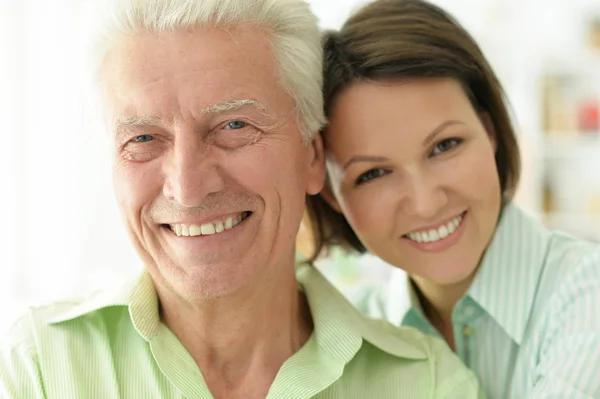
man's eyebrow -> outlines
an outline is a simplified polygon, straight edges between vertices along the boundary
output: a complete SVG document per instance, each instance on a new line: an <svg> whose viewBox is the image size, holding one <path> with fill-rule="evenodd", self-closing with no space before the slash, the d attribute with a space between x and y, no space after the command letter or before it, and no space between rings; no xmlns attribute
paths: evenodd
<svg viewBox="0 0 600 399"><path fill-rule="evenodd" d="M266 116L267 110L265 106L258 101L253 99L236 99L214 104L209 106L205 108L201 111L202 115L211 115L229 111L235 110L246 107L253 107Z"/></svg>
<svg viewBox="0 0 600 399"><path fill-rule="evenodd" d="M162 119L158 117L152 116L141 116L143 117L134 116L115 120L113 124L113 128L115 135L119 135L121 133L126 129L131 127L154 126L158 126L162 124Z"/></svg>
<svg viewBox="0 0 600 399"><path fill-rule="evenodd" d="M212 115L224 112L235 110L246 107L252 107L258 110L262 114L267 115L266 107L257 100L249 99L236 99L213 104L201 110L201 114L205 116ZM113 122L113 129L116 136L121 135L126 128L151 126L160 126L163 124L163 120L159 117L153 116L132 116L134 117L129 117L118 119Z"/></svg>

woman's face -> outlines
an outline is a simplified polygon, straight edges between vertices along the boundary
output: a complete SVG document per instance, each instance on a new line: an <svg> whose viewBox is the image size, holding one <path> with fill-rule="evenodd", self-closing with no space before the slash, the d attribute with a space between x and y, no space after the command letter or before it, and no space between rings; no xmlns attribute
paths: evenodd
<svg viewBox="0 0 600 399"><path fill-rule="evenodd" d="M367 249L387 262L405 270L411 275L441 285L460 283L471 278L494 232L501 206L501 191L495 160L495 144L493 128L487 117L476 112L459 83L449 78L430 78L398 82L358 82L340 94L334 103L325 137L328 174L332 190L323 194L332 206L343 213L359 238Z"/></svg>

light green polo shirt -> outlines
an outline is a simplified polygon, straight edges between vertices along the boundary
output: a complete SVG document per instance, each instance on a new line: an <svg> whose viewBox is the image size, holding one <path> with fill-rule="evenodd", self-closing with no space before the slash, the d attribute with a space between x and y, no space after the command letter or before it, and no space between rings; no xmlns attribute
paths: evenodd
<svg viewBox="0 0 600 399"><path fill-rule="evenodd" d="M456 305L452 314L457 355L476 373L489 398L507 399L546 398L583 399L600 398L600 246L556 232L551 232L513 205L509 205L504 211L498 227L471 286L466 294ZM372 316L384 318L396 325L411 326L439 338L438 332L424 317L418 300L405 274L396 269L392 278L384 286L370 287L354 298L358 309Z"/></svg>
<svg viewBox="0 0 600 399"><path fill-rule="evenodd" d="M171 398L208 399L212 396L197 365L178 339L159 318L157 293L149 276L145 271L135 282L119 290L103 292L82 302L70 302L32 310L13 327L0 355L0 398L103 398ZM410 328L399 329L384 322L365 318L313 267L299 264L297 271L298 286L306 293L314 324L314 331L306 344L283 364L270 389L268 398L320 398L324 399L373 398L444 398L465 399L481 397L478 383L474 376L442 342Z"/></svg>

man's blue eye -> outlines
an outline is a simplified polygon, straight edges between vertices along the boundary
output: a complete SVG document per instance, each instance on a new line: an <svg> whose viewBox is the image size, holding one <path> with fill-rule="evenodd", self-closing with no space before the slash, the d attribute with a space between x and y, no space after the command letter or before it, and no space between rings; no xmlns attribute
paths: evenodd
<svg viewBox="0 0 600 399"><path fill-rule="evenodd" d="M229 129L236 130L243 129L245 126L246 128L246 123L242 121L232 121L227 124L227 126Z"/></svg>
<svg viewBox="0 0 600 399"><path fill-rule="evenodd" d="M142 143L151 141L154 139L153 136L149 135L139 135L141 136L136 136L134 140L135 142Z"/></svg>

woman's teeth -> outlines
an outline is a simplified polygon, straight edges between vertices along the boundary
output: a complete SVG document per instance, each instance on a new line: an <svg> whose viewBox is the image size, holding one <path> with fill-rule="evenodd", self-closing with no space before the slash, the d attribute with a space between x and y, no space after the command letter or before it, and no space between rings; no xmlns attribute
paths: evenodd
<svg viewBox="0 0 600 399"><path fill-rule="evenodd" d="M177 236L194 237L204 235L212 235L221 233L234 227L247 217L250 213L246 212L235 216L231 216L223 221L215 221L211 223L207 223L200 225L173 224L168 226Z"/></svg>
<svg viewBox="0 0 600 399"><path fill-rule="evenodd" d="M461 223L463 219L464 214L457 217L446 224L441 226L436 229L432 229L427 231L410 233L406 235L409 239L418 243L431 243L436 242L445 238L453 234Z"/></svg>

